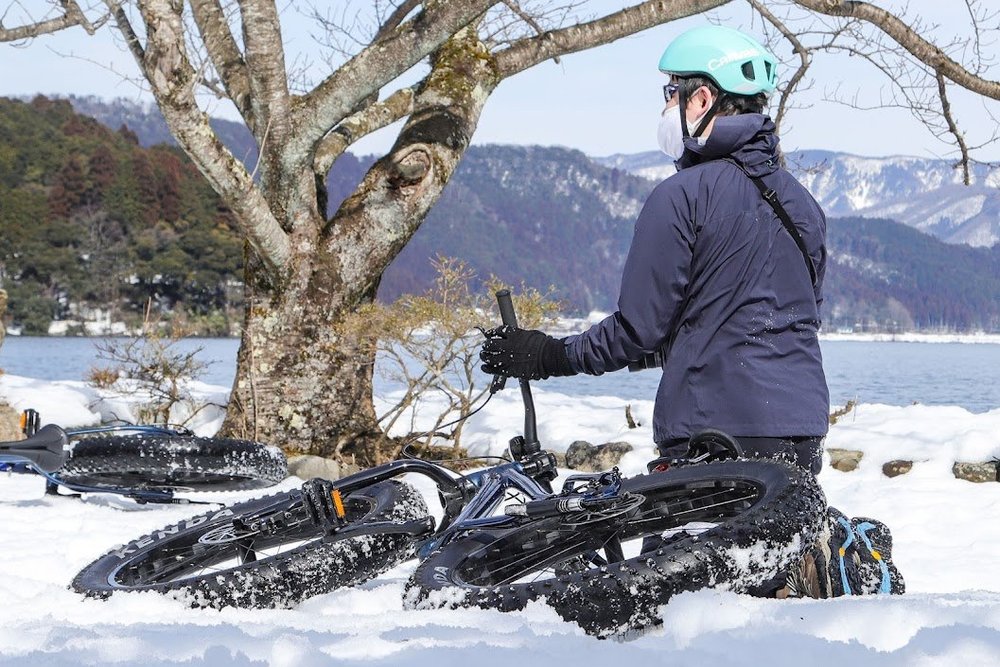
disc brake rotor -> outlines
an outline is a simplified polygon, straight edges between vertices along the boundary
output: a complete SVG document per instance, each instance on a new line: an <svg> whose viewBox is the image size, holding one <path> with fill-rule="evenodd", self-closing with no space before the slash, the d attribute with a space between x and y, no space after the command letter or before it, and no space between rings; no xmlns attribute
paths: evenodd
<svg viewBox="0 0 1000 667"><path fill-rule="evenodd" d="M197 543L215 545L236 542L260 534L261 530L251 530L248 528L241 528L230 523L206 532L198 538Z"/></svg>

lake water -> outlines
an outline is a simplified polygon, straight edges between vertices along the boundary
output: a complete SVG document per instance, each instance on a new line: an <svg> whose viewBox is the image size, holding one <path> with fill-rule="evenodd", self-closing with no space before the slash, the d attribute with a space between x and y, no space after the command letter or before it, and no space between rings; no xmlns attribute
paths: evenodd
<svg viewBox="0 0 1000 667"><path fill-rule="evenodd" d="M861 402L906 405L916 402L931 405L958 405L977 413L1000 407L1000 344L924 343L903 342L825 341L822 346L832 405L835 409L853 398ZM10 374L46 380L82 380L94 366L107 365L98 356L94 338L10 337L6 338L0 350L0 367ZM660 374L656 371L629 373L624 371L599 377L583 376L556 378L540 383L541 387L568 394L620 396L626 398L653 400ZM193 339L179 342L178 347L185 350L201 348L198 357L210 364L201 380L213 384L230 387L233 379L236 353L239 343L238 339Z"/></svg>

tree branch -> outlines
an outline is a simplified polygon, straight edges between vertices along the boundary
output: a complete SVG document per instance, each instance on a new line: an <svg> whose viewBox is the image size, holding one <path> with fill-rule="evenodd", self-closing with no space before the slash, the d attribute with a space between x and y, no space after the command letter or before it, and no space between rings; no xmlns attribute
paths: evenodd
<svg viewBox="0 0 1000 667"><path fill-rule="evenodd" d="M545 33L540 36L518 40L511 46L496 54L496 68L501 79L510 77L548 59L609 43L618 39L673 20L701 13L727 3L730 0L649 0L593 21Z"/></svg>
<svg viewBox="0 0 1000 667"><path fill-rule="evenodd" d="M954 136L961 152L961 158L957 166L961 166L963 171L963 181L965 185L970 185L970 161L969 150L964 136L959 129L955 120L951 112L951 108L946 89L945 78L941 72L937 72L936 77L943 116L946 120L949 132Z"/></svg>
<svg viewBox="0 0 1000 667"><path fill-rule="evenodd" d="M28 39L42 35L56 32L77 25L81 26L88 34L93 35L95 31L95 26L87 18L77 4L76 0L59 0L59 4L63 9L63 15L54 18L30 23L13 28L4 28L0 21L0 42L10 42Z"/></svg>
<svg viewBox="0 0 1000 667"><path fill-rule="evenodd" d="M417 87L413 110L390 153L374 164L357 189L341 206L324 231L323 253L341 264L340 279L350 292L344 299L349 303L354 293L365 294L387 265L411 237L440 195L469 144L483 107L497 82L487 50L479 40L474 27L462 29L435 54L431 72ZM364 255L368 268L351 259L352 255Z"/></svg>
<svg viewBox="0 0 1000 667"><path fill-rule="evenodd" d="M393 30L398 27L409 14L420 5L422 0L406 0L402 2L382 24L379 28L372 41L375 42L379 41L385 37Z"/></svg>
<svg viewBox="0 0 1000 667"><path fill-rule="evenodd" d="M191 0L190 4L194 19L210 59L221 80L227 95L234 103L252 132L256 125L249 100L250 84L249 74L245 60L237 45L219 0Z"/></svg>
<svg viewBox="0 0 1000 667"><path fill-rule="evenodd" d="M254 122L254 132L259 144L262 140L261 132L267 126L273 145L277 149L287 141L292 125L290 121L291 107L278 12L274 0L238 0L241 13L249 83L249 105ZM261 146L262 153L265 147Z"/></svg>
<svg viewBox="0 0 1000 667"><path fill-rule="evenodd" d="M960 86L976 93L1000 101L1000 82L992 81L980 77L970 72L935 45L929 42L902 20L890 12L865 2L850 0L793 0L799 6L830 16L860 19L876 27L911 54L915 58Z"/></svg>
<svg viewBox="0 0 1000 667"><path fill-rule="evenodd" d="M296 143L306 151L355 109L357 105L435 50L498 0L465 0L461 2L438 1L425 3L425 9L414 18L401 24L379 41L367 47L339 68L302 99L296 114Z"/></svg>
<svg viewBox="0 0 1000 667"><path fill-rule="evenodd" d="M792 46L795 54L799 56L800 63L794 74L788 81L781 92L781 96L777 112L774 119L776 130L780 135L781 124L787 110L788 101L798 85L802 80L811 64L812 57L810 52L790 29L758 0L748 0L751 5L762 17L773 25Z"/></svg>
<svg viewBox="0 0 1000 667"><path fill-rule="evenodd" d="M385 100L374 104L346 118L323 139L317 149L314 164L314 170L317 175L325 176L336 160L348 147L359 139L412 113L414 97L414 88L405 88L395 92Z"/></svg>
<svg viewBox="0 0 1000 667"><path fill-rule="evenodd" d="M137 62L150 84L157 102L172 133L216 191L233 211L243 233L261 260L275 276L280 276L289 262L291 255L289 239L273 215L268 205L246 170L220 142L209 125L209 119L197 106L194 91L199 79L186 54L181 5L170 0L148 0L139 5L148 36L145 50L140 46L130 25L118 25L125 37L136 43L129 46L137 57L141 55ZM106 0L112 9L120 9L114 0ZM116 16L124 17L124 12L116 12Z"/></svg>
<svg viewBox="0 0 1000 667"><path fill-rule="evenodd" d="M115 21L119 31L122 34L128 48L139 65L142 70L145 57L145 51L126 13L118 0L106 0L106 3Z"/></svg>
<svg viewBox="0 0 1000 667"><path fill-rule="evenodd" d="M504 5L519 18L529 25L539 36L546 32L542 27L533 17L523 10L515 0L503 0ZM556 64L560 64L560 58L556 56L552 58Z"/></svg>

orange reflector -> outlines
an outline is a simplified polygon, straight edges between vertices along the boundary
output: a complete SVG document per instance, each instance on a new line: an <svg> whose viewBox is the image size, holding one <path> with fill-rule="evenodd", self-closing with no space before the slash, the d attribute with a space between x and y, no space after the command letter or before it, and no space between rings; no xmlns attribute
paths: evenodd
<svg viewBox="0 0 1000 667"><path fill-rule="evenodd" d="M27 411L22 411L20 416L19 421L20 428L23 433L27 425Z"/></svg>
<svg viewBox="0 0 1000 667"><path fill-rule="evenodd" d="M334 507L338 518L340 519L344 519L346 515L340 491L335 489L331 492L331 496L334 503Z"/></svg>

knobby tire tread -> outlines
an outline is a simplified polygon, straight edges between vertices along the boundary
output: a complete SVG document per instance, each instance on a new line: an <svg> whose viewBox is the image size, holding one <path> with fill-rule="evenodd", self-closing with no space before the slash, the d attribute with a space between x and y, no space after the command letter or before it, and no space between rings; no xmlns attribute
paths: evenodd
<svg viewBox="0 0 1000 667"><path fill-rule="evenodd" d="M67 483L91 486L134 488L150 487L197 491L251 490L271 486L287 477L287 461L280 449L258 442L234 439L138 434L140 435L87 437L73 442L69 458L56 475Z"/></svg>
<svg viewBox="0 0 1000 667"><path fill-rule="evenodd" d="M410 557L413 552L413 539L403 535L374 534L338 540L315 539L286 552L224 571L210 573L181 581L123 586L111 582L116 571L127 564L156 559L160 547L190 531L202 532L273 505L287 509L299 505L301 496L297 490L252 500L196 517L177 524L154 531L102 556L83 569L72 581L72 589L91 597L106 597L117 591L154 591L182 598L195 607L283 608L292 606L305 599L369 580ZM420 493L409 484L389 480L352 493L372 500L372 508L360 521L364 523L379 521L403 522L428 516L426 504Z"/></svg>

